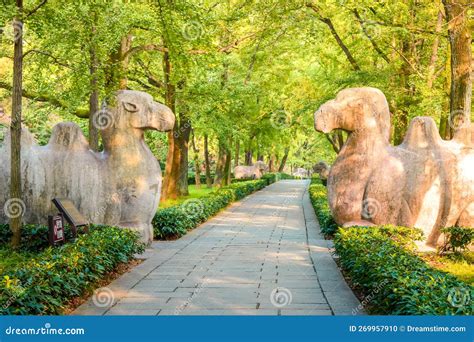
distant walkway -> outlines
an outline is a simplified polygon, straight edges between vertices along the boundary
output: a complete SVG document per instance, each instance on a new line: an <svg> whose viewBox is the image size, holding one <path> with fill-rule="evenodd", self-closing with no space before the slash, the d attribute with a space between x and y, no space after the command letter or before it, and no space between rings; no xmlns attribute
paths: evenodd
<svg viewBox="0 0 474 342"><path fill-rule="evenodd" d="M73 314L110 315L349 315L363 312L357 309L359 302L346 284L330 253L330 242L323 239L307 193L308 181L291 180L278 182L236 203L179 240L167 242L155 242L147 253L148 259L128 273L122 276L76 310Z"/></svg>

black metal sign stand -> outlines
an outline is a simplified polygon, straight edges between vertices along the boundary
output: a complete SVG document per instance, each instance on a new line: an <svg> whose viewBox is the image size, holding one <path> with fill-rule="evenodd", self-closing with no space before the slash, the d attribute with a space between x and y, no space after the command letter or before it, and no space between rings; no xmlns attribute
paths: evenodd
<svg viewBox="0 0 474 342"><path fill-rule="evenodd" d="M52 201L53 203L58 209L62 214L68 223L70 224L74 240L77 236L78 232L78 228L84 227L84 232L87 233L89 232L89 224L88 222L75 206L71 200L67 199L54 198Z"/></svg>

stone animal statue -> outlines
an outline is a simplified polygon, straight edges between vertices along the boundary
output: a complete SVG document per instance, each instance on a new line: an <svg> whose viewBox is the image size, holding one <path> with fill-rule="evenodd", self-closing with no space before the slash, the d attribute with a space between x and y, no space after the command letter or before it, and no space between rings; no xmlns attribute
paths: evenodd
<svg viewBox="0 0 474 342"><path fill-rule="evenodd" d="M452 226L474 227L474 143L464 137L455 137L451 142L441 139L434 121L431 117L417 117L412 120L403 143L398 146L393 146L389 143L390 129L390 112L385 96L380 90L373 88L354 88L341 91L336 98L322 105L315 114L315 130L326 133L338 128L348 132L349 136L330 171L328 179L328 194L330 207L335 220L340 225L352 225L393 224L421 228L424 232L427 246L434 246L440 242L440 228Z"/></svg>
<svg viewBox="0 0 474 342"><path fill-rule="evenodd" d="M293 172L293 176L294 176L301 179L306 178L310 175L309 174L308 170L307 170L303 168L298 168Z"/></svg>
<svg viewBox="0 0 474 342"><path fill-rule="evenodd" d="M319 175L319 177L325 186L329 175L330 167L326 162L322 161L321 161L319 162L313 166L313 171Z"/></svg>
<svg viewBox="0 0 474 342"><path fill-rule="evenodd" d="M69 198L89 222L131 228L139 231L144 242L153 240L153 229L151 223L159 203L162 179L161 170L158 162L144 141L144 130L151 129L167 132L173 128L175 120L174 114L168 107L154 101L150 95L144 92L123 90L117 93L115 105L94 115L94 122L102 131L104 152L93 152L78 125L69 122L57 124L53 129L49 142L45 147L37 145L32 135L25 129L22 134L22 179L24 211L22 219L24 223L47 223L47 216L57 212L50 201L54 198ZM8 205L10 172L10 139L8 135L0 149L0 204L3 208ZM7 222L8 208L0 211L0 222Z"/></svg>
<svg viewBox="0 0 474 342"><path fill-rule="evenodd" d="M268 170L268 166L262 161L257 161L251 166L238 166L234 168L234 177L237 179L244 179L249 178L256 179L260 179L264 173Z"/></svg>

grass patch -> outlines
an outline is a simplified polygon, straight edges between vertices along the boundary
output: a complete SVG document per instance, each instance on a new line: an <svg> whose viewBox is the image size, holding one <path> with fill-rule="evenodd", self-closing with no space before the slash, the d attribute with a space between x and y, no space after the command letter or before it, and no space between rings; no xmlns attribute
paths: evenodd
<svg viewBox="0 0 474 342"><path fill-rule="evenodd" d="M431 266L442 271L449 273L455 276L461 280L469 284L474 286L474 252L467 251L463 253L455 253L442 256L435 253L425 253L420 256Z"/></svg>
<svg viewBox="0 0 474 342"><path fill-rule="evenodd" d="M189 185L188 187L189 191L189 195L188 196L184 196L177 199L171 199L164 202L160 203L160 208L167 208L181 204L187 200L192 199L200 199L198 198L204 197L210 194L211 192L215 191L215 188L207 188L206 184L202 184L200 188L197 188L196 185Z"/></svg>

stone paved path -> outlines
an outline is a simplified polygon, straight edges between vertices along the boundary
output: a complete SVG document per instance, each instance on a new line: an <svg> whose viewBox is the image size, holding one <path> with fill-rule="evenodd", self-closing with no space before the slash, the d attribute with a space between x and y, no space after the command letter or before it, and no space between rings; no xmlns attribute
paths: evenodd
<svg viewBox="0 0 474 342"><path fill-rule="evenodd" d="M319 227L307 193L309 182L293 180L278 182L236 203L179 240L168 242L155 242L146 254L147 260L112 283L76 310L73 314L108 315L340 315L363 314L363 310L358 310L359 302L348 287L330 254L331 241L324 240L319 231Z"/></svg>

